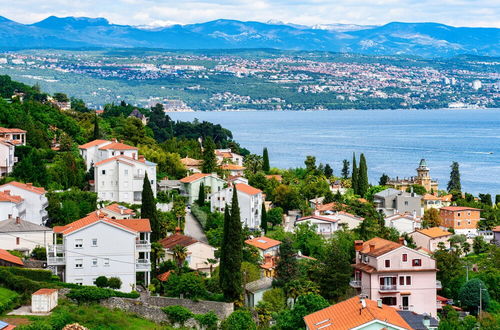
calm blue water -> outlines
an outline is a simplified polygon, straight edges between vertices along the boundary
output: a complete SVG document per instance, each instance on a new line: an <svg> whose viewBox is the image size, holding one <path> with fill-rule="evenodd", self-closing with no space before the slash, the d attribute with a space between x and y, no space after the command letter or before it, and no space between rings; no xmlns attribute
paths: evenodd
<svg viewBox="0 0 500 330"><path fill-rule="evenodd" d="M370 183L376 183L383 172L390 176L408 177L416 174L415 170L421 158L426 158L432 177L439 180L440 188L445 188L448 181L451 161L456 161L460 163L463 190L473 193L488 192L492 194L500 194L500 109L493 110L424 110L418 111L396 110L297 112L276 112L268 111L169 113L174 120L192 120L196 118L220 124L232 131L236 141L254 153L261 153L264 146L269 148L271 166L283 168L302 166L306 155L314 155L318 162L331 164L336 174L340 172L343 158L351 160L353 152L366 154L369 169Z"/></svg>

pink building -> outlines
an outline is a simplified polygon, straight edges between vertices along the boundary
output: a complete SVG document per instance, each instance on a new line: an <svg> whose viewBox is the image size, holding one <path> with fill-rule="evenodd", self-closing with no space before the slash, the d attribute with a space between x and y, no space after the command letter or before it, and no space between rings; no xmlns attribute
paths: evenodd
<svg viewBox="0 0 500 330"><path fill-rule="evenodd" d="M451 237L451 233L438 227L432 227L434 228L421 229L416 231L409 234L413 239L416 245L420 248L422 248L430 252L434 252L439 248L439 244L442 242L447 250L450 248L449 238Z"/></svg>
<svg viewBox="0 0 500 330"><path fill-rule="evenodd" d="M355 241L356 257L356 264L354 264L354 278L351 282L351 286L358 289L359 293L372 300L381 300L383 304L402 310L412 311L420 314L426 313L432 316L437 316L436 305L436 289L441 287L436 280L436 262L428 255L407 247L402 244L386 240L376 237L366 242L360 241Z"/></svg>

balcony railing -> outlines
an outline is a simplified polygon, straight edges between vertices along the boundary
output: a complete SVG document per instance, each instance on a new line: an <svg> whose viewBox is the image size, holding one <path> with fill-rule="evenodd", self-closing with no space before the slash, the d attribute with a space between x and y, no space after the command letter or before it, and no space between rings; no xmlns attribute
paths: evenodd
<svg viewBox="0 0 500 330"><path fill-rule="evenodd" d="M151 243L149 241L145 240L139 240L137 241L136 242L136 249L141 250L150 250L151 248Z"/></svg>
<svg viewBox="0 0 500 330"><path fill-rule="evenodd" d="M50 265L64 265L65 263L65 257L47 257L47 264Z"/></svg>
<svg viewBox="0 0 500 330"><path fill-rule="evenodd" d="M413 311L414 306L412 305L405 306L399 305L399 309L405 311Z"/></svg>
<svg viewBox="0 0 500 330"><path fill-rule="evenodd" d="M48 254L55 254L64 253L64 245L62 244L56 244L54 245L48 245Z"/></svg>
<svg viewBox="0 0 500 330"><path fill-rule="evenodd" d="M138 259L136 262L136 271L150 271L151 269L151 264L150 260L146 259Z"/></svg>
<svg viewBox="0 0 500 330"><path fill-rule="evenodd" d="M357 280L353 279L354 280L351 280L349 284L350 284L351 287L356 288L360 288L361 286L361 280Z"/></svg>
<svg viewBox="0 0 500 330"><path fill-rule="evenodd" d="M393 291L397 290L397 285L381 285L379 290L382 291Z"/></svg>

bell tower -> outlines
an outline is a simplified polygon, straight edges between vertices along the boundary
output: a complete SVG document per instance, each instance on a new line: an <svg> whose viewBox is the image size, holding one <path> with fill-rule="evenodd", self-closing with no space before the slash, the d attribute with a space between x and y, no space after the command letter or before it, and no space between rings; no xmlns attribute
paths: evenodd
<svg viewBox="0 0 500 330"><path fill-rule="evenodd" d="M427 165L425 159L421 159L420 163L417 169L416 168L417 173L417 177L415 181L415 183L421 185L425 188L428 193L432 190L431 183L431 179L428 166Z"/></svg>

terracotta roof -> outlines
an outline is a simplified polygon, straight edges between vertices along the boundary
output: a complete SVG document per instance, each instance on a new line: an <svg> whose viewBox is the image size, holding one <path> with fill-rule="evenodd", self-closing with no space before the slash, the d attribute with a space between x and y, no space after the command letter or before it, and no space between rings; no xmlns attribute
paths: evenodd
<svg viewBox="0 0 500 330"><path fill-rule="evenodd" d="M7 251L3 249L0 249L0 259L17 265L24 266L24 264L22 260L18 257L13 255Z"/></svg>
<svg viewBox="0 0 500 330"><path fill-rule="evenodd" d="M475 211L480 211L480 209L470 207L452 206L447 206L449 207L444 207L440 208L440 210L453 211L453 212L460 211L472 210Z"/></svg>
<svg viewBox="0 0 500 330"><path fill-rule="evenodd" d="M437 300L443 302L447 302L449 299L439 295L436 295Z"/></svg>
<svg viewBox="0 0 500 330"><path fill-rule="evenodd" d="M329 203L321 205L320 205L316 208L319 212L323 212L333 210L337 210L342 208L343 207L347 207L347 205L341 203L335 202L331 202L333 203Z"/></svg>
<svg viewBox="0 0 500 330"><path fill-rule="evenodd" d="M380 256L386 253L401 247L404 245L401 245L401 244L383 239L378 237L375 237L363 243L363 247L360 251L361 253L370 255L376 257ZM375 245L374 249L371 253L370 251L370 245L371 245L373 244Z"/></svg>
<svg viewBox="0 0 500 330"><path fill-rule="evenodd" d="M15 181L12 181L0 186L0 189L4 191L9 189L4 189L6 188L10 185L11 185L18 188L39 194L45 194L46 192L45 188L40 187L36 187L34 186L30 183L23 183Z"/></svg>
<svg viewBox="0 0 500 330"><path fill-rule="evenodd" d="M94 166L98 166L109 162L114 160L119 161L121 161L125 163L130 164L130 162L134 162L143 163L143 162L137 159L132 158L124 155L118 155L101 161L94 164Z"/></svg>
<svg viewBox="0 0 500 330"><path fill-rule="evenodd" d="M234 164L224 164L220 167L224 170L245 170L246 168L242 166Z"/></svg>
<svg viewBox="0 0 500 330"><path fill-rule="evenodd" d="M281 182L283 179L281 175L266 175L266 177L265 175L266 179L270 180L274 179L279 182Z"/></svg>
<svg viewBox="0 0 500 330"><path fill-rule="evenodd" d="M447 202L451 202L453 195L451 194L447 194L449 195L445 195L440 197L442 201Z"/></svg>
<svg viewBox="0 0 500 330"><path fill-rule="evenodd" d="M406 329L412 329L406 321L400 316L395 308L385 305L379 308L376 301L365 299L366 307L362 308L361 302L359 297L354 297L308 315L304 317L307 328L311 330L321 329L332 330L345 330L352 329L375 320L388 323L394 326Z"/></svg>
<svg viewBox="0 0 500 330"><path fill-rule="evenodd" d="M263 236L259 237L258 237L251 239L245 240L245 243L252 246L259 248L257 249L265 250L277 246L281 244L281 241L276 240Z"/></svg>
<svg viewBox="0 0 500 330"><path fill-rule="evenodd" d="M438 197L431 194L427 194L429 193L423 195L423 200L440 200L442 199Z"/></svg>
<svg viewBox="0 0 500 330"><path fill-rule="evenodd" d="M189 236L178 233L174 234L159 241L159 242L164 248L169 249L170 249L176 246L176 245L180 245L186 247L198 242L200 242L199 241Z"/></svg>
<svg viewBox="0 0 500 330"><path fill-rule="evenodd" d="M115 204L111 204L103 208L119 214L131 215L135 215L135 213L133 210L123 206L117 203L113 203Z"/></svg>
<svg viewBox="0 0 500 330"><path fill-rule="evenodd" d="M298 222L307 220L312 219L316 219L322 221L332 222L334 223L339 221L338 219L334 218L324 217L326 216L310 215L312 216L308 216L297 219L295 222Z"/></svg>
<svg viewBox="0 0 500 330"><path fill-rule="evenodd" d="M0 133L26 133L27 131L17 128L8 128L0 127Z"/></svg>
<svg viewBox="0 0 500 330"><path fill-rule="evenodd" d="M159 281L166 282L170 276L173 272L174 271L170 270L169 271L162 273L158 275L157 274L157 278Z"/></svg>
<svg viewBox="0 0 500 330"><path fill-rule="evenodd" d="M99 150L107 150L111 149L116 150L138 150L138 148L119 142L113 142L111 143L106 145L99 148Z"/></svg>
<svg viewBox="0 0 500 330"><path fill-rule="evenodd" d="M88 149L88 148L96 146L107 142L111 142L112 141L97 139L82 145L79 145L79 149Z"/></svg>
<svg viewBox="0 0 500 330"><path fill-rule="evenodd" d="M348 217L356 218L358 220L364 220L364 218L347 212L343 211L339 211L336 213L343 215L350 216Z"/></svg>
<svg viewBox="0 0 500 330"><path fill-rule="evenodd" d="M417 230L417 232L421 233L427 236L432 238L436 238L445 236L449 236L452 235L451 233L438 227L434 227L430 228Z"/></svg>
<svg viewBox="0 0 500 330"><path fill-rule="evenodd" d="M500 226L495 226L497 227L492 228L492 231L496 232L500 232Z"/></svg>
<svg viewBox="0 0 500 330"><path fill-rule="evenodd" d="M149 219L113 219L113 221L137 232L152 232Z"/></svg>
<svg viewBox="0 0 500 330"><path fill-rule="evenodd" d="M232 158L232 153L230 152L215 150L216 155L219 156L223 157L224 158Z"/></svg>
<svg viewBox="0 0 500 330"><path fill-rule="evenodd" d="M0 191L0 202L8 202L19 203L23 201L23 198L20 196L11 195L9 191L7 194L7 191Z"/></svg>
<svg viewBox="0 0 500 330"><path fill-rule="evenodd" d="M181 159L181 163L186 166L198 166L202 165L203 161L201 160L191 158L187 157Z"/></svg>
<svg viewBox="0 0 500 330"><path fill-rule="evenodd" d="M57 289L42 288L32 294L33 295L48 295L58 291Z"/></svg>
<svg viewBox="0 0 500 330"><path fill-rule="evenodd" d="M238 192L239 191L245 193L249 195L255 195L261 193L262 193L262 191L249 185L243 183L239 183L235 185Z"/></svg>
<svg viewBox="0 0 500 330"><path fill-rule="evenodd" d="M96 222L101 221L117 226L130 231L137 232L151 232L150 224L148 219L126 219L122 220L112 219L105 217L104 214L97 214L97 212L93 212L87 216L64 226L56 226L52 228L55 233L60 233L66 235L77 230L85 227ZM136 221L134 222L127 222L125 221Z"/></svg>
<svg viewBox="0 0 500 330"><path fill-rule="evenodd" d="M202 173L195 173L180 180L180 182L185 183L190 183L198 180L207 176L208 176L212 174Z"/></svg>
<svg viewBox="0 0 500 330"><path fill-rule="evenodd" d="M356 269L361 270L368 273L372 273L376 271L376 268L371 266L367 264L359 263L351 265L351 266Z"/></svg>

